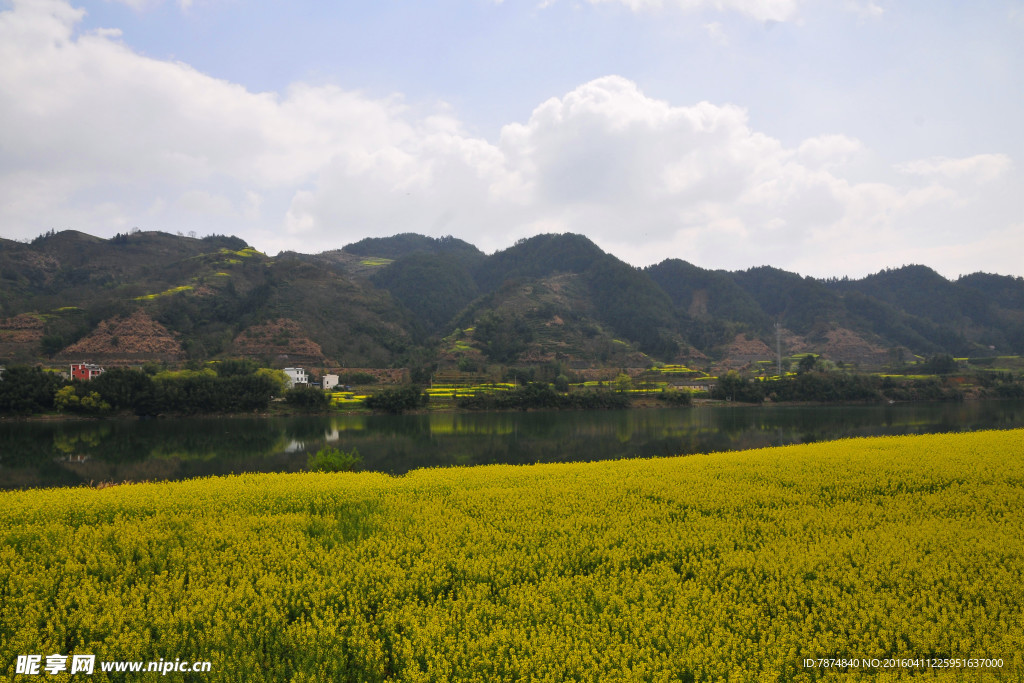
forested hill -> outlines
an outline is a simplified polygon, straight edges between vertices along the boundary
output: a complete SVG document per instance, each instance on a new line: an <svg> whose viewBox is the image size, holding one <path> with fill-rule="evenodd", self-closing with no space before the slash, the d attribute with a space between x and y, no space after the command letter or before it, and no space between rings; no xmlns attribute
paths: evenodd
<svg viewBox="0 0 1024 683"><path fill-rule="evenodd" d="M246 357L271 360L277 357L321 365L329 360L354 365L388 365L400 362L413 346L411 320L391 296L363 279L343 276L324 265L285 255L272 259L233 237L212 236L201 239L143 231L104 240L70 230L37 238L30 244L0 240L0 363L34 359L95 360L105 362ZM172 352L151 342L168 335L180 347Z"/></svg>
<svg viewBox="0 0 1024 683"><path fill-rule="evenodd" d="M270 258L233 236L188 237L156 232L136 232L107 239L66 231L44 235L28 244L0 239L0 364L93 360L112 363L246 357L271 363L302 363L323 367L453 367L474 371L488 366L562 363L577 367L636 367L655 361L708 364L728 358L753 359L775 347L777 322L786 353L817 352L835 360L878 366L893 356L945 354L979 356L1024 354L1024 278L978 273L950 281L925 266L906 266L858 279L813 279L766 266L735 272L706 269L676 258L642 269L631 267L581 235L539 235L488 256L466 241L409 234L367 239L322 254L283 253Z"/></svg>

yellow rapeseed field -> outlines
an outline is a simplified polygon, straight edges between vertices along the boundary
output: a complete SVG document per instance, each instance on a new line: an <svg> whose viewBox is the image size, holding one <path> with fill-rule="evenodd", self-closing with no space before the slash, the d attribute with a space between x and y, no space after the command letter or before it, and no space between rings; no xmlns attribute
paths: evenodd
<svg viewBox="0 0 1024 683"><path fill-rule="evenodd" d="M0 493L0 672L8 680L34 680L15 673L18 655L91 654L98 660L206 660L213 666L207 674L170 674L165 680L226 681L759 681L862 680L1024 680L1019 656L1024 650L1024 430L929 436L870 438L733 453L595 463L420 470L395 479L381 474L256 474L185 482ZM103 672L39 674L45 680L160 680L156 674ZM1004 660L1002 670L983 672L976 666L984 657Z"/></svg>

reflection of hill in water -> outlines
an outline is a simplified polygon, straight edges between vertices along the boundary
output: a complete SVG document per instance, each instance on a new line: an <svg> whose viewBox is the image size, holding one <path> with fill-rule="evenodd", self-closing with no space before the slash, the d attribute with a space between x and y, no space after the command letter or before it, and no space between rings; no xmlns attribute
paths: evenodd
<svg viewBox="0 0 1024 683"><path fill-rule="evenodd" d="M402 416L354 416L278 418L192 418L148 420L0 422L0 487L58 486L107 481L180 479L252 471L301 471L309 454L328 444L346 450L359 449L366 469L400 474L415 468L498 463L525 464L660 456L743 449L882 434L906 434L1024 426L1024 401L874 406L714 407L595 412L455 413Z"/></svg>

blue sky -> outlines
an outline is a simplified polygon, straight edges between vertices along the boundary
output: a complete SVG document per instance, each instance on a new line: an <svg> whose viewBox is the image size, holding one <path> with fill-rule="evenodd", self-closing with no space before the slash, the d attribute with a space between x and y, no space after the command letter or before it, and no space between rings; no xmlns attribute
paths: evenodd
<svg viewBox="0 0 1024 683"><path fill-rule="evenodd" d="M360 3L134 0L0 2L0 236L24 240L51 228L74 228L106 237L133 228L237 234L265 252L330 250L367 236L409 231L461 237L490 252L538 232L580 232L636 266L675 256L705 267L736 269L768 264L812 275L860 275L909 263L924 263L951 277L979 270L1024 276L1024 227L1024 134L1024 1L892 2L881 0L645 0L380 2Z"/></svg>

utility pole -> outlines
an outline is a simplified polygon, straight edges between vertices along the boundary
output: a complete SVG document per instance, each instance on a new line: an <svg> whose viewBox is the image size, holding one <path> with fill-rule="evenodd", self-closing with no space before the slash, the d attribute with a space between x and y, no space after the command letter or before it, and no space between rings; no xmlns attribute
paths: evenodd
<svg viewBox="0 0 1024 683"><path fill-rule="evenodd" d="M780 378L782 377L781 356L781 325L779 321L776 321L775 326L776 334L777 368L777 373Z"/></svg>

